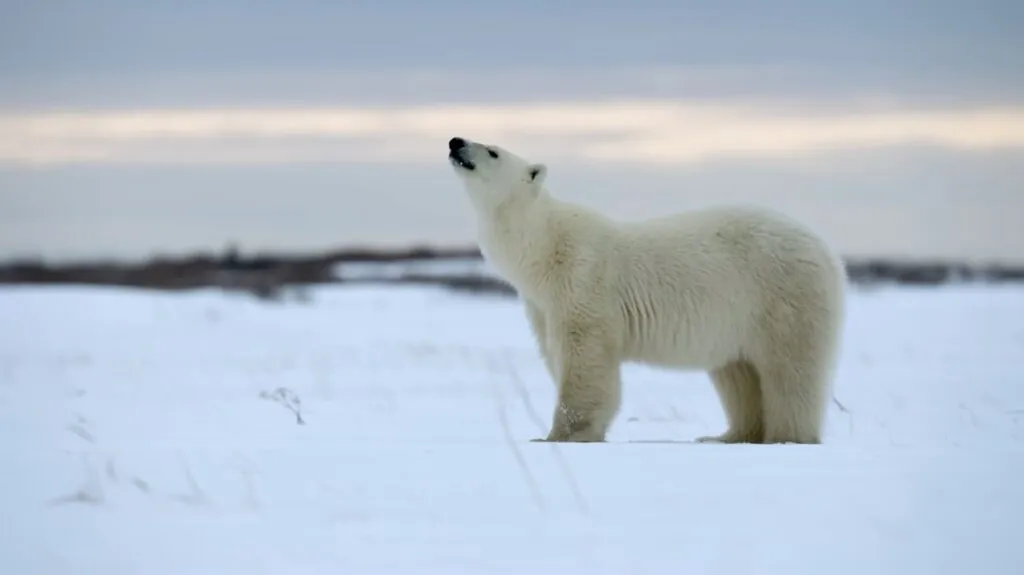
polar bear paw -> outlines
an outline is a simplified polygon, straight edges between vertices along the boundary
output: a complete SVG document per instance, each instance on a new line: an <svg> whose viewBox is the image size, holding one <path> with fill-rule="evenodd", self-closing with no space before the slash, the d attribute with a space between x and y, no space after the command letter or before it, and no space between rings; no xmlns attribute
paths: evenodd
<svg viewBox="0 0 1024 575"><path fill-rule="evenodd" d="M702 436L695 439L695 443L708 444L716 444L727 443L721 438L724 436Z"/></svg>
<svg viewBox="0 0 1024 575"><path fill-rule="evenodd" d="M763 443L763 439L760 434L751 432L749 433L737 432L730 430L720 435L714 436L702 436L697 438L694 442L705 444L714 444Z"/></svg>
<svg viewBox="0 0 1024 575"><path fill-rule="evenodd" d="M604 442L606 433L604 429L600 426L596 426L591 423L583 421L577 421L571 425L567 425L565 419L561 418L556 418L556 422L546 438L538 438L531 441L538 442L592 443Z"/></svg>
<svg viewBox="0 0 1024 575"><path fill-rule="evenodd" d="M566 436L550 436L543 438L536 438L529 440L533 442L575 443L596 443L605 442L605 437L594 434L584 434L579 433Z"/></svg>

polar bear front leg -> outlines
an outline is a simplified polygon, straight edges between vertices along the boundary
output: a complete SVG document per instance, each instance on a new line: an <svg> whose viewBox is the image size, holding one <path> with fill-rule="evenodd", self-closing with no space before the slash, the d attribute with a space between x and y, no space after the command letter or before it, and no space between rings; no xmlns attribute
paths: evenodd
<svg viewBox="0 0 1024 575"><path fill-rule="evenodd" d="M528 300L524 300L526 312L532 332L534 336L548 372L552 379L553 383L557 384L558 380L558 375L554 366L552 354L547 344L547 324L542 310L537 306Z"/></svg>
<svg viewBox="0 0 1024 575"><path fill-rule="evenodd" d="M551 429L545 441L562 442L604 442L606 434L620 407L621 395L620 363L612 342L608 338L608 331L599 324L583 323L575 321L553 321L548 325L548 346L557 355L558 379L558 398Z"/></svg>

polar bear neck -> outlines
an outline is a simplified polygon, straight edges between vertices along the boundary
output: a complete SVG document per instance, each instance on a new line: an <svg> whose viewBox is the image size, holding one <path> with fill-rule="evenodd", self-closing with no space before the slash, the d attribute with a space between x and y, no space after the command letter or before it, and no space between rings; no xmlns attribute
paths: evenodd
<svg viewBox="0 0 1024 575"><path fill-rule="evenodd" d="M545 248L543 244L548 235L543 230L548 227L550 218L559 202L548 194L546 190L542 189L530 197L518 196L490 209L477 208L478 245L485 259L508 281L518 288L522 286L522 279L534 265L533 260L544 257Z"/></svg>
<svg viewBox="0 0 1024 575"><path fill-rule="evenodd" d="M609 239L618 235L618 230L614 223L600 215L579 205L561 201L543 191L529 201L510 204L486 217L480 217L478 221L478 244L485 259L505 281L509 282L521 296L541 304L552 294L562 292L572 280L573 271L581 261L602 261L593 257L594 250L601 251ZM602 258L613 254L605 253Z"/></svg>

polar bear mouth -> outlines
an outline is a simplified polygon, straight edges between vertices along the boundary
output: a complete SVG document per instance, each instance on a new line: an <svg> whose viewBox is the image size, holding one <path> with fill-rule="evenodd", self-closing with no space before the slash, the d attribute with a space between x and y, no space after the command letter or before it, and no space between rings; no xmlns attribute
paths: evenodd
<svg viewBox="0 0 1024 575"><path fill-rule="evenodd" d="M449 158L452 164L456 167L471 171L475 169L475 164L471 161L463 157L461 148L460 150L454 150L449 153Z"/></svg>

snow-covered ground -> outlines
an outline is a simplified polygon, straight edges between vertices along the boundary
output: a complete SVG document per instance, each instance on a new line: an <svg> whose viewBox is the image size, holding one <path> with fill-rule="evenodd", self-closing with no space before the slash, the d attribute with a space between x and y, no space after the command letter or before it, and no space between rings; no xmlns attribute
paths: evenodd
<svg viewBox="0 0 1024 575"><path fill-rule="evenodd" d="M229 574L497 573L857 575L1019 574L1024 559L1024 288L888 289L852 294L836 396L824 446L735 446L690 444L695 436L722 431L724 420L707 376L627 366L625 406L606 444L565 445L528 442L546 433L554 394L515 300L454 294L438 289L366 286L313 289L312 301L275 304L213 291L177 294L98 288L5 288L0 291L0 572L7 574Z"/></svg>

